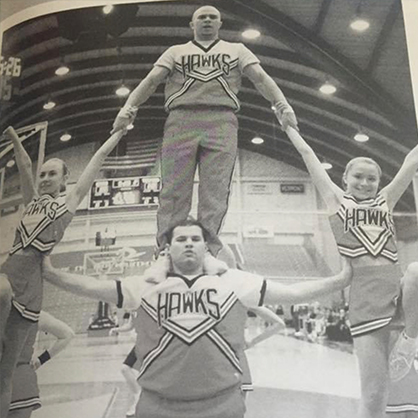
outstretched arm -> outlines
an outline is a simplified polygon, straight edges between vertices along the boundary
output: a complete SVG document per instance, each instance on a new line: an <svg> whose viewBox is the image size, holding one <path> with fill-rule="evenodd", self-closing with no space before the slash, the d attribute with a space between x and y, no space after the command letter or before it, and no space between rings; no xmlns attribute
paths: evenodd
<svg viewBox="0 0 418 418"><path fill-rule="evenodd" d="M97 176L106 158L119 142L126 132L127 131L119 131L106 140L106 141L94 155L80 177L76 185L67 196L66 201L68 209L71 213L75 213L76 209L88 192Z"/></svg>
<svg viewBox="0 0 418 418"><path fill-rule="evenodd" d="M286 132L291 142L302 157L314 183L322 197L328 205L329 209L333 211L338 209L343 192L330 178L320 161L312 149L298 132L294 128L289 127Z"/></svg>
<svg viewBox="0 0 418 418"><path fill-rule="evenodd" d="M19 171L20 179L20 185L22 192L23 202L25 206L32 200L36 193L36 189L35 182L33 178L32 167L32 162L28 154L24 148L19 137L13 127L10 126L5 130L3 134L9 138L13 142L15 156L17 165Z"/></svg>
<svg viewBox="0 0 418 418"><path fill-rule="evenodd" d="M272 78L267 74L260 64L252 64L246 66L243 71L246 76L251 80L256 88L264 98L268 100L275 109L276 114L284 129L290 126L298 130L296 117L292 108L287 101L283 93Z"/></svg>
<svg viewBox="0 0 418 418"><path fill-rule="evenodd" d="M418 144L408 153L400 169L394 178L386 187L382 189L381 194L385 195L389 208L393 209L396 204L411 182L414 176L418 169Z"/></svg>
<svg viewBox="0 0 418 418"><path fill-rule="evenodd" d="M117 304L118 298L116 282L112 280L98 280L92 277L67 273L54 268L51 263L49 257L45 257L43 263L42 277L53 284L68 291L79 295L84 296L101 301Z"/></svg>
<svg viewBox="0 0 418 418"><path fill-rule="evenodd" d="M139 106L143 103L147 101L150 96L154 93L157 88L167 77L170 71L165 67L159 66L155 66L133 91L129 96L125 104L118 114L113 124L112 134L120 130L126 129L128 125L132 123L136 116Z"/></svg>
<svg viewBox="0 0 418 418"><path fill-rule="evenodd" d="M252 308L248 309L264 320L270 324L278 324L284 327L285 325L284 321L277 315L268 308L264 306L259 306L257 307L250 307Z"/></svg>
<svg viewBox="0 0 418 418"><path fill-rule="evenodd" d="M341 272L334 276L322 279L311 279L308 281L291 285L284 285L270 280L267 284L265 299L265 303L270 304L283 303L287 303L291 304L307 302L321 296L343 289L351 283L352 271L350 262L344 257L342 259L342 268Z"/></svg>
<svg viewBox="0 0 418 418"><path fill-rule="evenodd" d="M286 325L282 318L281 318L269 309L263 306L253 307L250 310L265 321L271 325L258 335L246 344L246 349L253 347L258 344L276 334L277 334L280 329L286 328Z"/></svg>
<svg viewBox="0 0 418 418"><path fill-rule="evenodd" d="M66 348L74 336L74 331L65 323L52 316L52 315L45 311L41 311L38 327L40 331L43 331L53 335L56 339L52 346L46 350L39 356L35 358L32 362L35 368L35 370Z"/></svg>

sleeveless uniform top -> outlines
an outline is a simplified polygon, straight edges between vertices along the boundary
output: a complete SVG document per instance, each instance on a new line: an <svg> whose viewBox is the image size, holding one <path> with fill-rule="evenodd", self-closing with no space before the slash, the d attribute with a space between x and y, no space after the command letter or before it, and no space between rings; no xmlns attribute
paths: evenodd
<svg viewBox="0 0 418 418"><path fill-rule="evenodd" d="M62 238L66 228L71 221L74 215L70 213L65 202L66 196L61 193L56 199L50 195L46 194L39 197L35 197L27 206L24 211L23 216L17 228L14 243L9 255L12 255L21 249L25 249L31 246L47 256L51 252L53 248Z"/></svg>
<svg viewBox="0 0 418 418"><path fill-rule="evenodd" d="M8 257L0 268L0 270L7 275L13 291L12 303L22 317L34 322L38 322L42 303L43 292L42 271L42 261L44 256L50 254L53 248L62 238L66 229L74 215L69 212L65 200L66 195L62 194L55 198L50 195L46 194L35 198L26 207L16 230L15 239ZM18 251L23 250L23 254Z"/></svg>
<svg viewBox="0 0 418 418"><path fill-rule="evenodd" d="M237 111L241 108L237 95L241 85L242 72L247 65L259 63L258 58L247 48L241 43L232 43L217 39L210 46L204 47L195 41L190 41L186 44L176 45L169 48L164 52L154 65L167 68L170 72L165 85L165 108L167 112L178 107L188 107L205 106L224 107Z"/></svg>
<svg viewBox="0 0 418 418"><path fill-rule="evenodd" d="M356 200L353 196L344 195L338 212L330 217L330 223L337 245L339 252L343 255L352 258L357 258L366 255L370 255L374 257L383 257L395 263L398 261L397 247L396 246L394 222L386 201L382 196L378 195L373 199L369 199L361 201Z"/></svg>
<svg viewBox="0 0 418 418"><path fill-rule="evenodd" d="M229 270L221 276L200 275L191 280L179 275L169 275L165 281L157 285L145 286L142 278L131 278L118 282L119 302L118 307L138 307L138 315L135 322L137 334L136 351L138 361L135 366L139 372L138 381L142 388L155 393L164 398L180 401L184 401L210 398L227 389L239 388L243 381L245 367L242 363L244 344L244 330L247 314L247 307L261 305L267 284L262 277L236 270Z"/></svg>

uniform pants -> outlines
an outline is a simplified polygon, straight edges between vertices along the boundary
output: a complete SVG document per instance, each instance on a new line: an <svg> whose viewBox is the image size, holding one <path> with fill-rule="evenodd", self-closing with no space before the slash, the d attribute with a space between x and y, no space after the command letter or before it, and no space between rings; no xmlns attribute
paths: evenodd
<svg viewBox="0 0 418 418"><path fill-rule="evenodd" d="M199 175L198 202L198 219L209 233L208 244L210 250L215 256L222 247L218 237L222 224L228 208L231 181L237 153L237 139L238 121L233 111L215 108L201 109L186 108L171 111L166 121L161 153L161 165L162 187L157 215L157 223L158 229L157 238L159 249L163 248L167 241L165 235L177 223L185 220L191 210L195 172L197 166Z"/></svg>

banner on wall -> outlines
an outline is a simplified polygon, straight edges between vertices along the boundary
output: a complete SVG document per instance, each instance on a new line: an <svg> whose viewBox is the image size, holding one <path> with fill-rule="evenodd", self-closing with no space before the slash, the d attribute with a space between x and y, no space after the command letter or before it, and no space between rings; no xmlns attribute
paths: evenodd
<svg viewBox="0 0 418 418"><path fill-rule="evenodd" d="M272 189L272 185L268 183L248 183L250 184L246 184L246 193L249 195L272 195L273 193Z"/></svg>
<svg viewBox="0 0 418 418"><path fill-rule="evenodd" d="M246 238L273 238L274 236L274 231L272 227L268 225L244 225L243 228L243 237Z"/></svg>
<svg viewBox="0 0 418 418"><path fill-rule="evenodd" d="M280 185L280 189L281 193L286 194L301 194L305 193L305 185L301 183L283 183L281 184Z"/></svg>

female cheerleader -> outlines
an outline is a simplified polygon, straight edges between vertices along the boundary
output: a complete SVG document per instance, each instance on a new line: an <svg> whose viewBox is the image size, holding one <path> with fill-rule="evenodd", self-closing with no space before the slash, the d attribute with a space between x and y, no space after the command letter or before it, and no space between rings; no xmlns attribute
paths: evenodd
<svg viewBox="0 0 418 418"><path fill-rule="evenodd" d="M389 365L390 329L388 325L393 322L398 307L402 307L405 315L405 328L399 339L391 356L391 376L394 380L402 378L409 370L413 361L418 333L418 263L411 263L403 277L398 261L392 210L412 180L418 168L418 146L414 147L406 157L404 163L391 183L379 191L379 182L382 174L379 166L373 159L362 157L353 158L347 165L343 177L344 191L333 183L313 151L294 128L287 128L286 133L293 144L301 155L319 192L329 207L331 225L340 253L351 260L353 276L350 292L349 314L354 345L359 363L361 386L360 418L384 418L389 386Z"/></svg>
<svg viewBox="0 0 418 418"><path fill-rule="evenodd" d="M13 294L9 313L3 330L0 330L0 337L4 337L0 344L3 348L0 364L0 416L6 418L10 402L12 377L17 362L32 327L36 327L41 310L43 289L41 273L42 261L62 238L66 228L71 221L78 206L91 187L99 172L101 166L107 156L126 132L119 132L113 135L103 144L90 161L74 188L66 196L64 192L69 174L67 166L61 159L53 158L43 164L40 171L38 184L36 186L32 173L32 163L13 127L8 127L4 133L13 143L16 161L19 172L22 195L25 208L17 229L14 243L8 257L0 269L1 277L7 276ZM2 291L8 295L10 294L9 286L1 286Z"/></svg>

